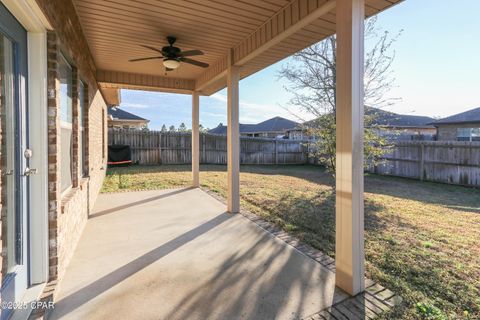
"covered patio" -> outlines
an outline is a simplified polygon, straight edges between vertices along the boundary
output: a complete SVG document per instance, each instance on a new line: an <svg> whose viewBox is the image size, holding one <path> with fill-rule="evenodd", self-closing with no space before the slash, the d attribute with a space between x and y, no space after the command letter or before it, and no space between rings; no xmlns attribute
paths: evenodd
<svg viewBox="0 0 480 320"><path fill-rule="evenodd" d="M389 309L391 292L367 281L368 293L353 298L335 285L335 275L332 260L313 249L288 240L283 233L276 233L259 220L241 215L228 215L226 205L199 188L104 194L99 197L57 294L56 305L48 319L303 319L311 317L315 319L336 315L337 319L370 317Z"/></svg>
<svg viewBox="0 0 480 320"><path fill-rule="evenodd" d="M199 187L199 124L200 96L212 94L227 87L227 145L228 182L227 212L237 214L240 210L239 187L239 81L292 54L333 34L337 35L336 70L336 126L337 130L336 179L336 285L351 295L364 291L363 180L363 114L364 19L396 4L400 0L349 0L203 1L120 1L99 3L91 0L73 0L97 69L97 80L107 100L118 101L115 94L122 88L192 94L192 187ZM183 50L201 50L203 54L194 56L199 61L197 65L185 64L181 58L170 69L166 69L157 61L163 57L163 65L168 68L171 59L162 52L167 36L176 36L176 44Z"/></svg>
<svg viewBox="0 0 480 320"><path fill-rule="evenodd" d="M39 309L31 316L71 319L227 319L370 318L392 307L394 293L365 279L364 226L364 160L363 156L364 114L364 19L398 4L401 0L17 0L2 0L2 15L11 20L5 31L19 33L10 50L15 59L9 62L16 82L11 106L24 105L15 117L12 145L20 161L14 171L15 183L10 193L15 202L15 224L9 224L12 268L2 268L2 299L13 303L37 300L55 302L55 308ZM240 81L292 54L336 34L335 71L336 136L335 209L335 260L273 228L260 219L243 211L240 205ZM108 154L107 108L120 105L120 89L146 90L191 95L191 189L98 195L106 174ZM201 96L209 96L223 89L227 91L227 189L225 204L200 189L200 156L199 143ZM3 311L1 318L25 317L29 311ZM8 275L8 285L3 285L4 275Z"/></svg>

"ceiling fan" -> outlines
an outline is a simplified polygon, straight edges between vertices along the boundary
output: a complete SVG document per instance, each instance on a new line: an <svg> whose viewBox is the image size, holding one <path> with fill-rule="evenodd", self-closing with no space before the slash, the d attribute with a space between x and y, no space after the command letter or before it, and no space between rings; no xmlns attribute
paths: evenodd
<svg viewBox="0 0 480 320"><path fill-rule="evenodd" d="M161 54L160 56L155 56L151 57L132 59L128 61L132 62L157 59L163 59L163 64L168 72L178 68L181 62L187 63L204 68L208 68L209 64L192 59L186 57L190 56L203 55L203 52L199 50L195 50L181 51L181 49L177 47L173 46L176 41L176 37L168 36L167 39L169 46L165 46L161 49L146 45L140 45L143 47L157 52Z"/></svg>

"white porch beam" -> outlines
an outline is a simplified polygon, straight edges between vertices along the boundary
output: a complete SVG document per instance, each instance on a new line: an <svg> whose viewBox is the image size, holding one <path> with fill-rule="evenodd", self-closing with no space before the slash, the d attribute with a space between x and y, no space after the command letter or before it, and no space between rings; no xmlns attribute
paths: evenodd
<svg viewBox="0 0 480 320"><path fill-rule="evenodd" d="M121 103L121 98L120 89L118 88L100 88L100 91L105 101L108 106L119 106Z"/></svg>
<svg viewBox="0 0 480 320"><path fill-rule="evenodd" d="M149 75L105 70L97 70L96 77L100 87L105 88L131 89L179 93L186 93L188 94L195 90L195 80L175 78L171 77Z"/></svg>
<svg viewBox="0 0 480 320"><path fill-rule="evenodd" d="M230 213L238 213L240 208L239 182L240 160L240 148L239 125L239 84L240 76L239 67L233 65L233 50L229 56L227 75L227 108L227 121L228 125L227 130L227 156L228 178L228 192L227 211Z"/></svg>
<svg viewBox="0 0 480 320"><path fill-rule="evenodd" d="M260 55L283 41L330 12L336 7L336 0L293 0L265 22L233 48L233 57L229 57L229 54L225 54L207 69L197 78L195 90L210 92L215 91L224 86L217 84L224 82L230 59L232 59L232 64L238 66L244 65ZM322 35L318 40L323 39ZM298 50L303 49L299 46ZM212 85L214 90L211 90Z"/></svg>
<svg viewBox="0 0 480 320"><path fill-rule="evenodd" d="M191 144L192 150L192 186L196 188L199 187L199 173L200 157L199 134L199 92L195 90L192 94L192 140Z"/></svg>
<svg viewBox="0 0 480 320"><path fill-rule="evenodd" d="M364 114L363 93L364 55L364 0L337 0L336 24L337 28L336 79L336 134L336 276L336 285L350 294L354 295L364 290L364 221L363 146L363 119Z"/></svg>
<svg viewBox="0 0 480 320"><path fill-rule="evenodd" d="M335 8L336 4L336 0L304 1L306 0L296 0L292 1L259 27L257 30L235 47L234 52L235 65L243 65L294 34L309 25Z"/></svg>
<svg viewBox="0 0 480 320"><path fill-rule="evenodd" d="M215 83L215 82L224 80L227 72L229 59L227 54L222 57L208 68L197 78L195 86L195 90L200 91L205 89Z"/></svg>

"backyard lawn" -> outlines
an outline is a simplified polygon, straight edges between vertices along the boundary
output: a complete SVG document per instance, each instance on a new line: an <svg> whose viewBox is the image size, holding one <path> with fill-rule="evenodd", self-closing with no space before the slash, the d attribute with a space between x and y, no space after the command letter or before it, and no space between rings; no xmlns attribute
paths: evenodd
<svg viewBox="0 0 480 320"><path fill-rule="evenodd" d="M480 319L480 190L397 178L368 175L365 179L365 243L367 276L402 296L404 303L386 317L396 319ZM334 257L335 241L335 223L333 179L319 167L309 166L241 166L241 206L275 223L311 245ZM108 170L102 192L110 192L155 189L188 186L191 180L190 166L177 165L173 166L136 166ZM201 165L201 186L226 197L227 180L225 166Z"/></svg>

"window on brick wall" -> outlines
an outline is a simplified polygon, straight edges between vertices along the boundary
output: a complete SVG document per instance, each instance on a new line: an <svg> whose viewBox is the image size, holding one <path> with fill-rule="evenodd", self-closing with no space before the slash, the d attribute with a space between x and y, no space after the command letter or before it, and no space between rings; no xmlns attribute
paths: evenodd
<svg viewBox="0 0 480 320"><path fill-rule="evenodd" d="M61 128L60 137L60 163L61 185L61 191L64 191L72 186L72 149L73 144L72 137L72 78L72 68L62 55L59 62L60 97L60 124Z"/></svg>
<svg viewBox="0 0 480 320"><path fill-rule="evenodd" d="M480 128L458 128L457 131L457 141L480 141Z"/></svg>
<svg viewBox="0 0 480 320"><path fill-rule="evenodd" d="M80 81L78 91L79 89L79 166L82 177L88 174L88 169L86 165L86 140L87 142L86 136L85 123L86 109L86 103L85 99L88 95L87 89L82 81Z"/></svg>

